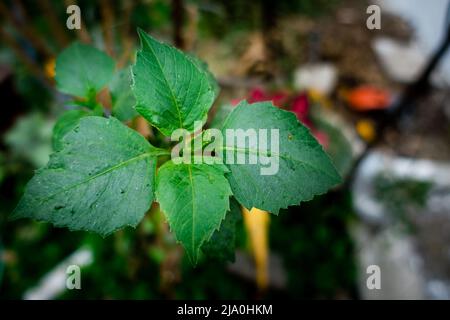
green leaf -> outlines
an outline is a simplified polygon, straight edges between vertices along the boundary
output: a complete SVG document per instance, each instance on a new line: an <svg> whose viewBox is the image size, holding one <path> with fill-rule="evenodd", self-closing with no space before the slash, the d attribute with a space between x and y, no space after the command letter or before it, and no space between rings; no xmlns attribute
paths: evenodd
<svg viewBox="0 0 450 320"><path fill-rule="evenodd" d="M220 91L220 88L214 76L209 69L208 64L196 56L192 54L188 54L187 57L190 58L193 63L201 70L203 70L206 74L208 78L209 83L214 92L214 100L218 95Z"/></svg>
<svg viewBox="0 0 450 320"><path fill-rule="evenodd" d="M31 113L19 118L14 125L4 136L4 142L8 147L10 153L17 159L26 160L36 168L38 168L44 165L48 162L49 156L52 151L51 141L52 137L52 129L54 125L54 122L44 118L41 113Z"/></svg>
<svg viewBox="0 0 450 320"><path fill-rule="evenodd" d="M171 160L162 166L158 172L156 186L156 198L167 219L172 231L185 248L190 261L196 264L198 259L199 251L204 242L210 239L215 230L218 229L229 208L229 197L231 193L230 187L224 175L227 169L222 165L192 164L175 164Z"/></svg>
<svg viewBox="0 0 450 320"><path fill-rule="evenodd" d="M77 126L78 123L81 118L91 115L90 111L80 109L71 110L66 112L59 117L53 129L52 142L53 148L55 151L61 149L63 145L62 140L65 135Z"/></svg>
<svg viewBox="0 0 450 320"><path fill-rule="evenodd" d="M344 177L349 173L353 164L353 154L352 145L344 133L343 126L345 124L335 121L333 122L331 117L326 117L327 114L323 112L323 114L314 115L310 116L314 124L315 128L326 133L329 138L329 144L326 152L328 153L340 175Z"/></svg>
<svg viewBox="0 0 450 320"><path fill-rule="evenodd" d="M122 121L127 121L132 119L138 115L134 107L136 103L135 98L131 89L131 85L132 81L131 76L131 71L129 67L117 72L114 76L109 86L112 102L112 115Z"/></svg>
<svg viewBox="0 0 450 320"><path fill-rule="evenodd" d="M286 208L291 205L296 205L303 201L311 200L314 195L325 193L331 187L339 183L341 179L335 168L321 146L310 133L308 129L299 122L293 113L279 109L268 102L250 104L243 100L231 113L223 125L222 131L225 138L227 129L255 130L258 134L260 129L268 129L265 136L270 137L272 128L279 131L279 150L271 150L271 138L267 142L266 147L259 145L250 145L247 140L244 148L239 148L230 141L226 141L223 156L228 151L235 157L239 154L246 156L246 164L227 164L230 171L227 175L234 195L239 202L249 209L254 207L277 214L280 208ZM278 168L274 163L273 168L276 173L271 175L261 175L261 168L271 166L261 164L260 158L256 164L249 164L248 158L250 154L260 155L265 161L270 157L274 160L279 159ZM261 148L261 153L257 150Z"/></svg>
<svg viewBox="0 0 450 320"><path fill-rule="evenodd" d="M225 121L228 116L234 108L233 104L227 103L225 104L219 105L219 106L213 118L210 123L210 127L213 128L221 129L222 128Z"/></svg>
<svg viewBox="0 0 450 320"><path fill-rule="evenodd" d="M67 48L57 57L56 64L56 73L55 77L57 88L62 92L79 97L91 98L111 80L114 70L114 60L102 51L90 46L75 42Z"/></svg>
<svg viewBox="0 0 450 320"><path fill-rule="evenodd" d="M141 49L137 54L136 62L132 69L133 77L133 91L137 100L136 109L140 114L161 131L164 135L169 136L175 129L182 128L193 130L195 121L206 121L207 113L215 98L215 92L210 81L210 76L186 55L180 51L168 45L159 42L141 30L138 30L141 41Z"/></svg>
<svg viewBox="0 0 450 320"><path fill-rule="evenodd" d="M63 138L63 148L52 155L47 166L39 170L27 185L24 195L14 212L12 218L22 218L27 217L49 222L61 227L68 227L72 230L82 230L93 231L105 236L124 226L136 226L153 202L154 179L156 164L156 157L161 151L151 146L143 137L114 118L86 117L81 119L78 126Z"/></svg>
<svg viewBox="0 0 450 320"><path fill-rule="evenodd" d="M236 224L242 220L241 208L238 202L232 197L230 200L230 209L227 213L225 219L222 223L219 230L216 230L213 234L210 240L203 245L202 250L207 256L222 261L230 261L234 262L235 258L236 236Z"/></svg>

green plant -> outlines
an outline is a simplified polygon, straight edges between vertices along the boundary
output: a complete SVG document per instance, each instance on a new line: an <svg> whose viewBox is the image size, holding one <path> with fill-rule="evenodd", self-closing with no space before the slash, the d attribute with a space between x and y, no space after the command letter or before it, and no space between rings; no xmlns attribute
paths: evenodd
<svg viewBox="0 0 450 320"><path fill-rule="evenodd" d="M396 177L388 172L383 172L376 175L373 180L374 188L374 197L383 204L387 212L394 220L398 220L406 227L407 231L413 232L415 229L413 215L414 212L419 212L426 207L428 196L434 184L430 181L423 181L405 177Z"/></svg>
<svg viewBox="0 0 450 320"><path fill-rule="evenodd" d="M56 61L56 82L59 90L79 98L74 103L78 109L68 111L58 121L54 130L53 143L55 150L46 166L38 171L26 187L24 195L13 213L13 218L29 217L73 230L93 231L105 236L124 226L136 227L156 199L178 241L182 243L192 263L196 264L201 250L230 252L236 218L236 205L230 206L230 199L248 208L256 207L277 214L280 209L312 199L314 195L323 193L341 180L325 152L304 126L300 124L294 114L277 108L268 102L249 104L244 100L231 112L218 132L258 130L275 130L279 133L277 153L267 144L256 147L250 143L236 146L228 142L222 144L212 130L198 130L205 124L208 112L217 96L218 88L214 78L202 62L168 45L161 43L140 30L141 47L131 71L133 82L130 86L127 70L114 75L114 62L109 56L94 48L77 43L64 50ZM142 135L120 122L137 115L134 109L167 137L179 129L195 133L183 137L183 157L190 161L181 162L167 159L171 153L168 148L154 147ZM261 175L264 163L222 163L225 154L235 158L256 155L266 161L275 157L278 162L277 172L272 175ZM105 112L96 98L99 91L109 83L113 104L111 117L102 116ZM203 152L212 146L214 151L207 157Z"/></svg>

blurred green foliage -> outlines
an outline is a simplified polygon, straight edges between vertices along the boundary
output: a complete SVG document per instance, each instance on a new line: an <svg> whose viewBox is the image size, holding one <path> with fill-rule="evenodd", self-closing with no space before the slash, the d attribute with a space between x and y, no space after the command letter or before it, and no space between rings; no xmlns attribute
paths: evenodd
<svg viewBox="0 0 450 320"><path fill-rule="evenodd" d="M374 188L375 196L379 201L383 203L389 213L395 218L405 225L410 232L414 231L414 227L412 223L410 213L419 211L426 206L429 192L433 185L433 183L429 181L424 181L407 178L402 178L393 176L386 172L377 175L374 179Z"/></svg>
<svg viewBox="0 0 450 320"><path fill-rule="evenodd" d="M355 216L352 206L350 194L345 192L336 192L316 197L312 200L290 208L279 214L278 219L273 219L271 223L271 249L281 254L288 276L287 296L291 298L310 299L341 298L356 298L355 282L356 272L355 250L352 239L349 234L348 228Z"/></svg>
<svg viewBox="0 0 450 320"><path fill-rule="evenodd" d="M374 184L375 182L375 193L376 197L390 207L397 207L406 204L421 207L425 206L428 193L433 184L428 181L423 181L406 178L396 178L386 173L381 173L375 177Z"/></svg>
<svg viewBox="0 0 450 320"><path fill-rule="evenodd" d="M32 113L18 119L15 124L4 136L4 141L7 146L12 157L28 161L33 167L38 168L44 166L47 162L52 149L51 142L53 123L55 122L45 119L41 113Z"/></svg>
<svg viewBox="0 0 450 320"><path fill-rule="evenodd" d="M275 1L269 0L258 0L254 1L236 0L200 0L190 2L197 2L201 11L200 30L204 35L212 35L221 37L225 34L233 31L263 28L265 24L286 15L299 14L312 17L317 17L330 13L332 9L336 7L340 0L279 0Z"/></svg>

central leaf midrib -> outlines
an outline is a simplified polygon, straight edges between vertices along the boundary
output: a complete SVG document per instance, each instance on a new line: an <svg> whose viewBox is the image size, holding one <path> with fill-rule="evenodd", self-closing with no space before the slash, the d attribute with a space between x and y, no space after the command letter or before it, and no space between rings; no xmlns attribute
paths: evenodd
<svg viewBox="0 0 450 320"><path fill-rule="evenodd" d="M181 113L180 108L178 104L178 100L176 99L175 94L172 87L171 87L167 78L164 72L164 70L159 60L154 51L152 46L147 39L145 39L151 52L155 58L156 61L160 69L163 76L164 81L165 81L170 92L178 114L180 128L184 128L183 125Z"/></svg>
<svg viewBox="0 0 450 320"><path fill-rule="evenodd" d="M193 178L192 173L191 165L187 165L188 169L190 184L191 188L192 202L192 225L191 242L192 248L195 248L194 238L195 232L195 214L196 210L195 205L195 195Z"/></svg>
<svg viewBox="0 0 450 320"><path fill-rule="evenodd" d="M44 202L54 197L59 194L60 194L77 187L84 184L89 183L90 181L95 179L127 165L133 162L143 159L147 157L155 156L159 154L161 154L157 152L150 151L145 153L144 153L117 164L111 167L110 167L103 171L98 173L93 176L64 188L53 194L36 200Z"/></svg>
<svg viewBox="0 0 450 320"><path fill-rule="evenodd" d="M270 157L275 156L277 156L283 159L288 160L294 161L299 163L310 167L317 171L321 172L325 175L331 178L335 179L335 178L325 171L320 168L314 166L310 163L282 154L281 153L271 152L271 153ZM228 147L226 146L219 149L224 150L230 150L232 151L245 153L246 152L258 155L259 154L261 150L254 149L250 148L242 148ZM269 155L262 155L269 157Z"/></svg>

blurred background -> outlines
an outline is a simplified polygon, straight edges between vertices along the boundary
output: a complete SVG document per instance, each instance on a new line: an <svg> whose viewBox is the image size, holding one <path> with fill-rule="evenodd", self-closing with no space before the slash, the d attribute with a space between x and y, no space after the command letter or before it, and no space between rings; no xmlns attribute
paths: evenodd
<svg viewBox="0 0 450 320"><path fill-rule="evenodd" d="M107 1L1 0L0 8L0 299L226 299L244 298L363 299L450 299L450 54L447 49L450 41L449 0L392 0L388 1L318 0L135 0ZM52 150L51 138L54 122L67 109L70 98L54 90L54 58L67 46L76 40L93 45L115 58L118 70L132 64L138 45L136 27L203 59L218 80L221 92L208 120L208 126L217 126L240 99L252 102L270 100L278 107L292 111L311 131L331 157L345 182L328 193L264 219L241 219L237 225L235 262L226 262L220 257L203 259L195 269L190 265L157 209L146 215L136 230L126 228L106 238L83 232L72 232L29 220L8 221L8 216L13 210L34 170L45 165ZM72 263L82 266L82 290L66 290L66 267ZM158 133L132 112L128 123L150 139L158 139ZM81 30L68 30L66 7L77 4L81 13ZM370 290L366 284L370 265L378 265L381 272L381 289ZM106 88L98 98L107 106L112 98ZM378 11L380 28L376 28Z"/></svg>

